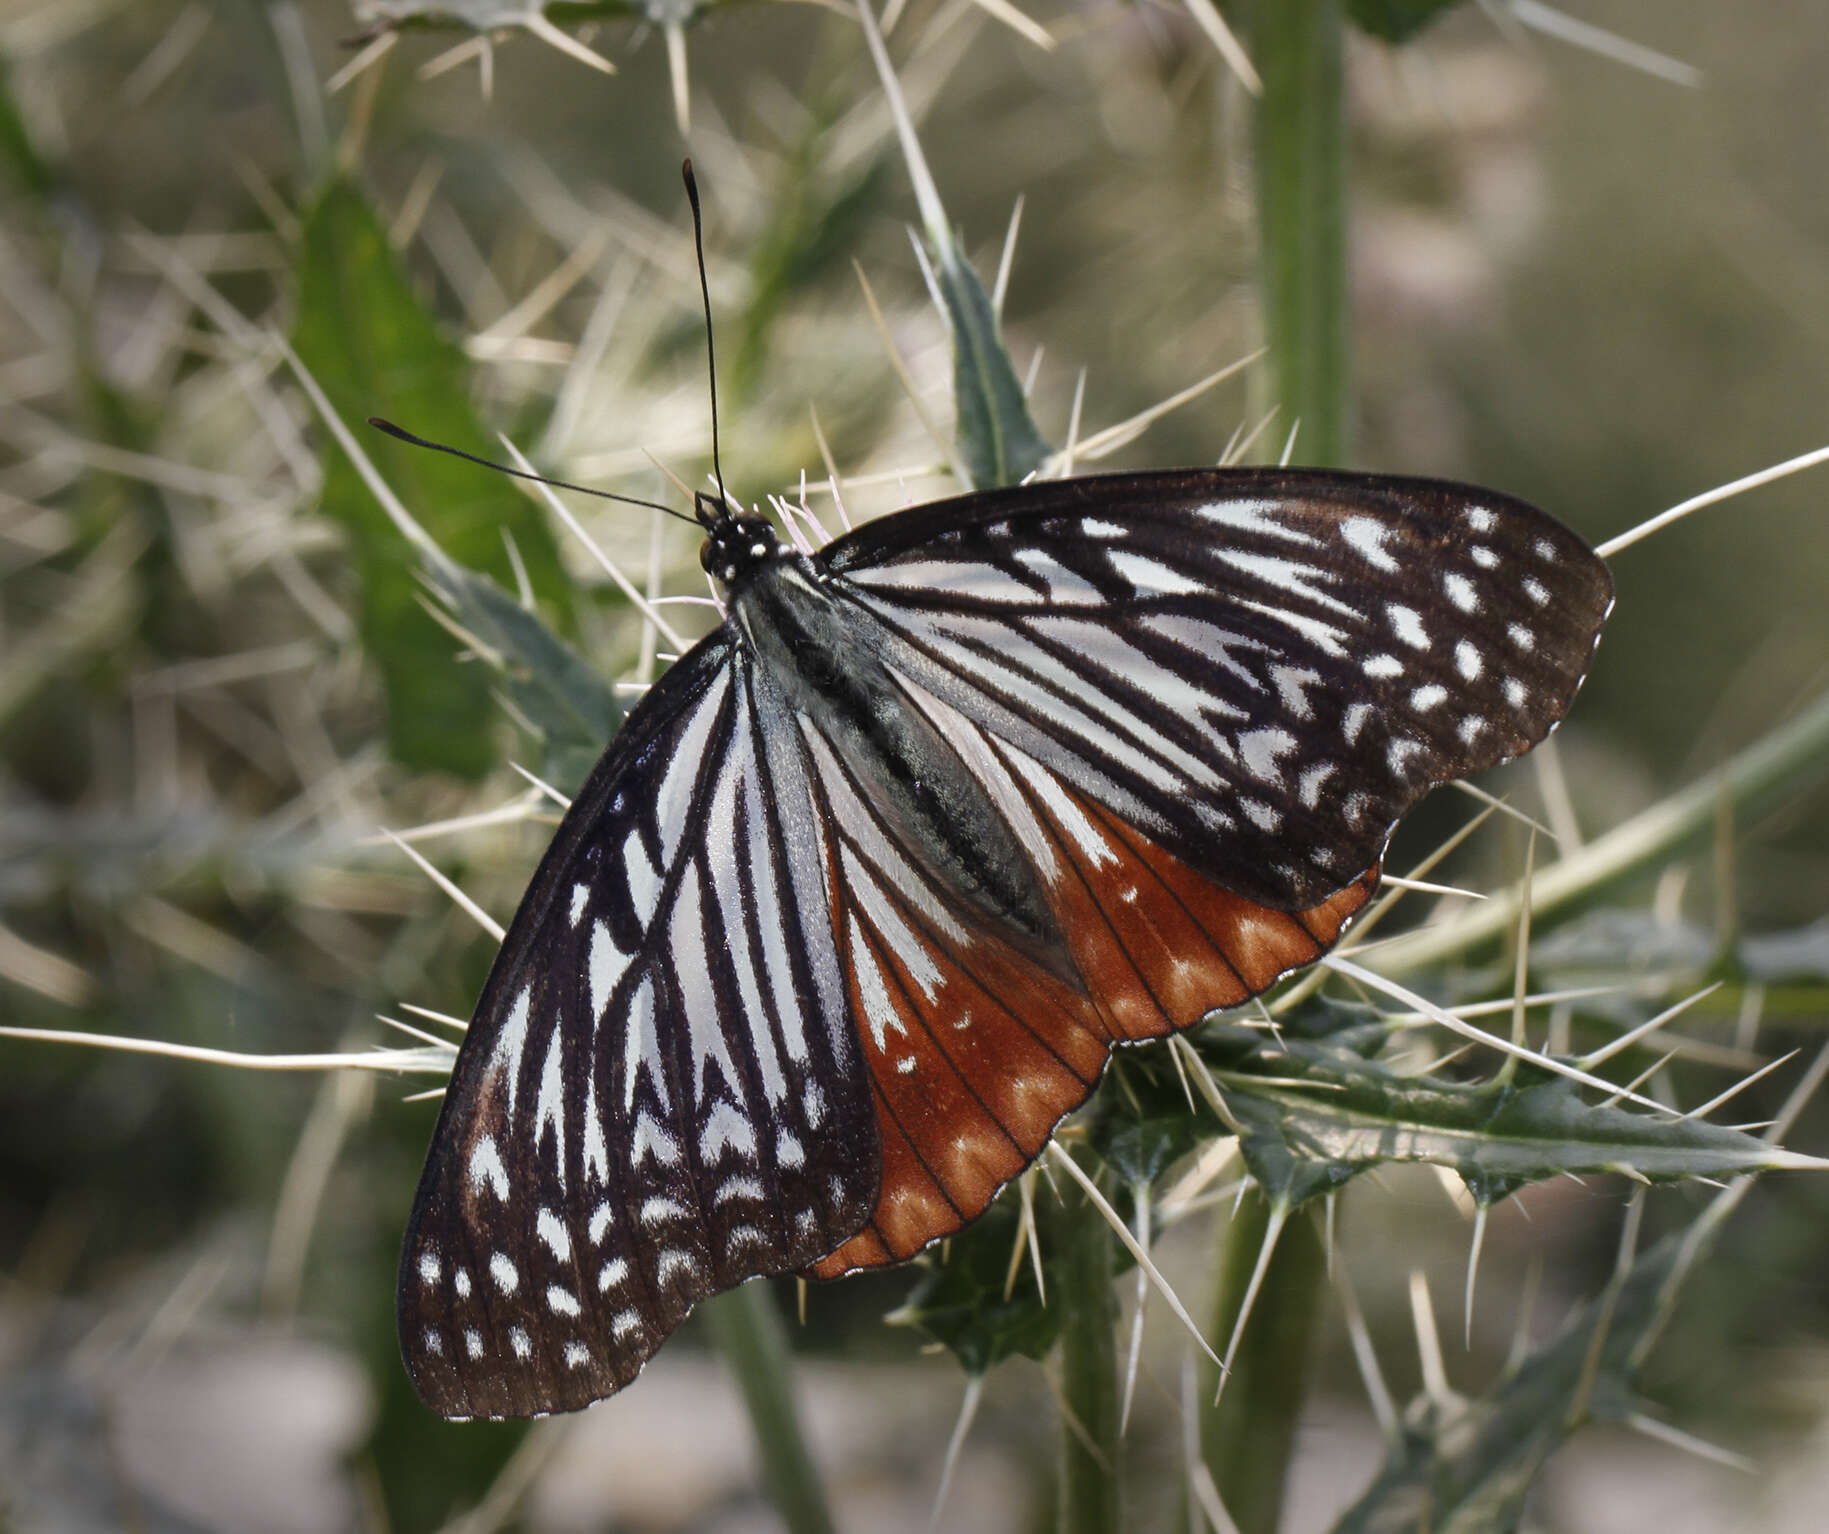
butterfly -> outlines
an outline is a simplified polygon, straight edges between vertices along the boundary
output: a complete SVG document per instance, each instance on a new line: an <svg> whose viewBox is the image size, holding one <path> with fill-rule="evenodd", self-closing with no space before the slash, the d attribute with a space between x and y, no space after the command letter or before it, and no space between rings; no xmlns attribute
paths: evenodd
<svg viewBox="0 0 1829 1534"><path fill-rule="evenodd" d="M517 1415L578 1408L627 1384L695 1302L755 1275L807 1270L823 1278L902 1260L974 1219L1090 1092L1115 1045L1159 1037L1253 996L1325 952L1372 895L1393 824L1428 788L1520 754L1555 727L1580 684L1612 599L1607 568L1572 531L1520 501L1452 483L1297 469L1191 469L1038 483L931 503L870 522L805 556L764 521L701 496L705 566L723 587L729 616L646 694L573 802L511 925L456 1063L408 1227L397 1301L404 1354L419 1394L447 1417Z"/></svg>
<svg viewBox="0 0 1829 1534"><path fill-rule="evenodd" d="M975 1219L1092 1091L1116 1046L1162 1037L1252 997L1324 954L1373 895L1394 824L1431 787L1521 754L1556 727L1581 683L1613 597L1606 565L1545 512L1497 493L1445 482L1303 469L1183 469L1033 483L917 506L862 525L812 553L797 552L768 521L701 492L702 564L722 590L725 618L644 695L573 801L513 919L455 1063L406 1231L396 1301L403 1358L421 1399L452 1419L578 1409L628 1384L696 1302L755 1276L800 1271L827 1278L904 1260Z"/></svg>

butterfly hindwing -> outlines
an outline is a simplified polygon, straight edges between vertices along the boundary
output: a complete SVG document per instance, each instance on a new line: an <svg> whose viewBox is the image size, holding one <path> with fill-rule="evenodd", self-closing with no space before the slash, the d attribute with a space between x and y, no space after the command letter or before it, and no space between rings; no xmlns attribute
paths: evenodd
<svg viewBox="0 0 1829 1534"><path fill-rule="evenodd" d="M1311 910L1272 911L1222 889L1160 849L1018 749L996 739L910 682L908 702L930 716L974 773L1035 868L1068 949L1067 980L982 925L971 923L900 854L888 828L846 784L828 755L816 752L817 782L840 840L844 873L835 907L867 1064L874 1078L884 1160L882 1190L869 1225L812 1270L823 1278L902 1259L978 1217L1004 1182L1037 1155L1058 1123L1088 1097L1116 1044L1160 1037L1220 1007L1237 1005L1325 952L1377 887L1375 867Z"/></svg>
<svg viewBox="0 0 1829 1534"><path fill-rule="evenodd" d="M1286 910L1318 903L1377 861L1394 822L1432 786L1512 757L1549 733L1578 688L1612 597L1606 566L1562 524L1507 496L1440 482L1300 470L1177 471L1068 480L940 502L859 528L822 553L835 584L879 622L887 662L1236 894Z"/></svg>
<svg viewBox="0 0 1829 1534"><path fill-rule="evenodd" d="M603 759L567 816L520 909L487 985L448 1091L408 1230L398 1295L403 1349L420 1395L446 1416L518 1415L580 1407L626 1384L696 1301L755 1274L802 1268L845 1240L870 1212L879 1180L874 1114L831 943L807 945L802 931L830 932L828 870L808 827L807 783L764 680L723 630L670 671Z"/></svg>

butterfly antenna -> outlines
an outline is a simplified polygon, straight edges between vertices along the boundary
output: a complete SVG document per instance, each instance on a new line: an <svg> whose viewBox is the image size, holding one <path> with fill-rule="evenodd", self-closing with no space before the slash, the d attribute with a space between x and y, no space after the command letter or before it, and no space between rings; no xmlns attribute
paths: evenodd
<svg viewBox="0 0 1829 1534"><path fill-rule="evenodd" d="M480 456L454 446L421 437L383 418L372 416L367 419L369 425L397 439L418 447L444 453L514 477L595 497L652 509L697 526L697 520L663 504L552 478L512 467Z"/></svg>
<svg viewBox="0 0 1829 1534"><path fill-rule="evenodd" d="M704 250L701 202L690 157L683 160L682 175L693 218L696 256L705 321L711 417L712 450L715 474L721 503L725 493L725 484L719 452L718 417L715 357L711 308Z"/></svg>

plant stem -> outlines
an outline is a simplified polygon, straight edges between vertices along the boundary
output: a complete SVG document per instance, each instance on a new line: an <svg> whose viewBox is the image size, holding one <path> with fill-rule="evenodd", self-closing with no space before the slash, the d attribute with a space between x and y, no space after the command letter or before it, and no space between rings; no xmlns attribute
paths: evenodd
<svg viewBox="0 0 1829 1534"><path fill-rule="evenodd" d="M822 1482L803 1435L792 1385L790 1356L786 1333L765 1282L751 1281L715 1297L698 1308L741 1388L751 1419L769 1492L790 1534L833 1534L834 1526Z"/></svg>
<svg viewBox="0 0 1829 1534"><path fill-rule="evenodd" d="M1346 256L1345 141L1342 86L1343 22L1341 0L1251 0L1252 55L1265 85L1255 121L1255 167L1264 317L1277 398L1288 424L1299 422L1297 457L1304 463L1339 466L1346 460L1349 431L1349 328ZM1285 1227L1234 1358L1232 1374L1217 1406L1212 1405L1218 1376L1210 1374L1200 1420L1202 1455L1241 1534L1273 1534L1278 1521L1295 1430L1305 1395L1309 1351L1321 1297L1325 1261L1311 1223L1298 1218ZM1223 1232L1213 1337L1229 1340L1268 1226L1269 1209L1261 1198L1248 1201Z"/></svg>
<svg viewBox="0 0 1829 1534"><path fill-rule="evenodd" d="M1116 1534L1123 1526L1118 1474L1120 1404L1111 1236L1099 1212L1083 1197L1071 1192L1054 1213L1048 1281L1051 1301L1065 1318L1060 1337L1063 1407L1068 1416L1061 1430L1062 1455L1057 1526L1061 1534Z"/></svg>
<svg viewBox="0 0 1829 1534"><path fill-rule="evenodd" d="M1304 463L1339 466L1345 463L1349 430L1349 328L1346 268L1345 143L1342 95L1342 18L1340 0L1254 0L1253 15L1254 58L1265 85L1256 115L1255 166L1264 316L1277 395L1286 427L1300 421L1296 457Z"/></svg>
<svg viewBox="0 0 1829 1534"><path fill-rule="evenodd" d="M1240 1534L1270 1534L1277 1528L1297 1422L1306 1392L1309 1359L1325 1274L1325 1255L1313 1221L1299 1215L1285 1223L1233 1359L1225 1389L1215 1406L1218 1376L1208 1365L1203 1370L1201 1445L1203 1457ZM1269 1225L1269 1202L1259 1194L1246 1199L1221 1234L1221 1278L1210 1336L1222 1349L1231 1337Z"/></svg>

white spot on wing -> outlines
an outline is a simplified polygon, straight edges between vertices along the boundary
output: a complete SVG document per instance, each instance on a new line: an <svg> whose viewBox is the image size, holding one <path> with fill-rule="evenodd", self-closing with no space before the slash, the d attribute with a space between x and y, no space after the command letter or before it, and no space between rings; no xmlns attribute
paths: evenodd
<svg viewBox="0 0 1829 1534"><path fill-rule="evenodd" d="M1490 532L1496 524L1497 517L1490 509L1476 508L1467 508L1464 514L1465 519L1475 532L1483 533Z"/></svg>
<svg viewBox="0 0 1829 1534"><path fill-rule="evenodd" d="M1047 599L1056 604L1074 606L1102 606L1105 599L1096 586L1082 576L1062 565L1046 551L1036 548L1023 548L1015 551L1014 559L1042 582Z"/></svg>
<svg viewBox="0 0 1829 1534"><path fill-rule="evenodd" d="M519 1277L517 1268L507 1254L499 1251L491 1254L489 1265L490 1274L500 1292L504 1295L513 1295L518 1287Z"/></svg>
<svg viewBox="0 0 1829 1534"><path fill-rule="evenodd" d="M1528 695L1527 690L1521 681L1515 678L1507 678L1503 684L1502 690L1507 702L1517 709L1524 706Z"/></svg>
<svg viewBox="0 0 1829 1534"><path fill-rule="evenodd" d="M459 1268L454 1271L453 1280L453 1288L460 1299L467 1299L471 1293L471 1279L466 1269Z"/></svg>
<svg viewBox="0 0 1829 1534"><path fill-rule="evenodd" d="M1430 642L1420 616L1415 610L1401 604L1389 603L1386 607L1387 615L1398 638L1414 648L1427 648Z"/></svg>
<svg viewBox="0 0 1829 1534"><path fill-rule="evenodd" d="M1491 570L1497 567L1500 562L1499 556L1489 547L1482 545L1476 545L1469 550L1469 556L1476 565L1483 569Z"/></svg>
<svg viewBox="0 0 1829 1534"><path fill-rule="evenodd" d="M671 1249L662 1252L656 1265L656 1286L663 1286L678 1277L693 1275L697 1266L691 1255L681 1250Z"/></svg>
<svg viewBox="0 0 1829 1534"><path fill-rule="evenodd" d="M542 1207L537 1214L536 1232L560 1262L569 1261L572 1253L571 1240L568 1228L554 1211Z"/></svg>
<svg viewBox="0 0 1829 1534"><path fill-rule="evenodd" d="M1391 531L1386 525L1370 517L1351 517L1341 524L1340 533L1347 543L1354 548L1367 563L1382 571L1396 572L1400 565L1383 546Z"/></svg>
<svg viewBox="0 0 1829 1534"><path fill-rule="evenodd" d="M1439 706L1448 696L1446 689L1438 684L1431 683L1413 690L1409 700L1412 707L1419 711L1426 712Z"/></svg>
<svg viewBox="0 0 1829 1534"><path fill-rule="evenodd" d="M1251 577L1334 610L1356 617L1353 607L1315 588L1332 580L1330 573L1320 566L1234 549L1222 548L1215 551L1220 558Z"/></svg>
<svg viewBox="0 0 1829 1534"><path fill-rule="evenodd" d="M667 1223L673 1220L684 1218L687 1213L686 1209L676 1201L665 1197L652 1197L645 1201L640 1211L639 1218L643 1225L655 1225Z"/></svg>
<svg viewBox="0 0 1829 1534"><path fill-rule="evenodd" d="M1321 681L1319 674L1309 670L1278 664L1271 667L1272 681L1285 708L1299 719L1308 720L1313 711L1304 689Z"/></svg>
<svg viewBox="0 0 1829 1534"><path fill-rule="evenodd" d="M599 1204L593 1211L589 1219L587 1230L588 1238L593 1245L601 1245L613 1221L613 1210L611 1205L606 1201Z"/></svg>
<svg viewBox="0 0 1829 1534"><path fill-rule="evenodd" d="M1409 775L1409 758L1423 754L1425 750L1423 743L1415 739L1406 737L1395 737L1389 743L1387 749L1387 764L1392 776L1403 778Z"/></svg>
<svg viewBox="0 0 1829 1534"><path fill-rule="evenodd" d="M1122 578L1129 582L1139 596L1155 595L1202 594L1211 589L1207 583L1191 578L1153 558L1128 550L1110 550L1106 559Z"/></svg>
<svg viewBox="0 0 1829 1534"><path fill-rule="evenodd" d="M1213 503L1196 508L1195 514L1217 525L1249 533L1261 534L1298 542L1311 544L1315 542L1313 535L1285 520L1277 503L1267 500L1239 500Z"/></svg>
<svg viewBox="0 0 1829 1534"><path fill-rule="evenodd" d="M590 1362L590 1353L585 1345L577 1341L568 1341L564 1348L563 1357L567 1366L575 1369L587 1366Z"/></svg>
<svg viewBox="0 0 1829 1534"><path fill-rule="evenodd" d="M631 956L621 951L613 939L607 922L600 919L592 927L588 971L591 1012L594 1021L601 1021L615 986L626 970Z"/></svg>
<svg viewBox="0 0 1829 1534"><path fill-rule="evenodd" d="M517 1325L511 1328L509 1335L510 1344L517 1359L525 1360L531 1356L531 1341L526 1331Z"/></svg>
<svg viewBox="0 0 1829 1534"><path fill-rule="evenodd" d="M418 1266L418 1271L422 1284L429 1286L436 1285L441 1277L441 1265L434 1249L429 1246L422 1250Z"/></svg>
<svg viewBox="0 0 1829 1534"><path fill-rule="evenodd" d="M628 1264L626 1260L619 1257L606 1264L599 1274L598 1287L600 1293L608 1292L612 1288L620 1286L626 1279L628 1272Z"/></svg>
<svg viewBox="0 0 1829 1534"><path fill-rule="evenodd" d="M634 828L624 844L622 856L626 885L632 907L644 927L652 920L662 884L661 876L646 848L639 828Z"/></svg>
<svg viewBox="0 0 1829 1534"><path fill-rule="evenodd" d="M1294 737L1284 730L1269 728L1250 732L1240 736L1237 742L1238 753L1248 771L1257 778L1271 780L1281 777L1279 766L1280 759L1294 749L1297 743Z"/></svg>
<svg viewBox="0 0 1829 1534"><path fill-rule="evenodd" d="M1550 593L1544 585L1533 577L1527 577L1522 583L1522 588L1533 604L1539 606L1546 605L1550 599Z"/></svg>
<svg viewBox="0 0 1829 1534"><path fill-rule="evenodd" d="M1521 624L1513 623L1507 627L1507 635L1513 645L1527 653L1535 649L1534 635Z"/></svg>
<svg viewBox="0 0 1829 1534"><path fill-rule="evenodd" d="M1336 763L1322 762L1307 768L1299 778L1299 793L1302 804L1311 809L1318 805L1321 789L1337 770Z"/></svg>
<svg viewBox="0 0 1829 1534"><path fill-rule="evenodd" d="M706 1118L700 1140L701 1157L707 1165L713 1164L729 1151L734 1151L743 1156L753 1157L755 1150L754 1130L749 1121L729 1102L718 1102Z"/></svg>
<svg viewBox="0 0 1829 1534"><path fill-rule="evenodd" d="M1276 832L1282 824L1282 815L1270 805L1253 798L1243 797L1238 800L1239 807L1250 821L1261 830L1270 833Z"/></svg>
<svg viewBox="0 0 1829 1534"><path fill-rule="evenodd" d="M1455 660L1457 669L1463 678L1470 681L1477 679L1482 671L1483 665L1479 651L1471 642L1464 639L1457 642L1455 652Z"/></svg>
<svg viewBox="0 0 1829 1534"><path fill-rule="evenodd" d="M638 1114L631 1139L630 1166L638 1169L644 1157L651 1157L667 1166L679 1164L681 1151L677 1139L648 1113Z"/></svg>
<svg viewBox="0 0 1829 1534"><path fill-rule="evenodd" d="M494 1137L485 1134L476 1143L471 1152L469 1163L469 1174L472 1187L479 1192L486 1184L498 1200L506 1200L509 1193L509 1182L505 1166Z"/></svg>
<svg viewBox="0 0 1829 1534"><path fill-rule="evenodd" d="M1456 607L1465 612L1474 612L1479 606L1478 594L1469 578L1458 572L1449 572L1443 576L1442 584L1450 600Z"/></svg>
<svg viewBox="0 0 1829 1534"><path fill-rule="evenodd" d="M551 1285L547 1288L545 1297L549 1309L555 1314L571 1317L575 1317L582 1313L578 1298L560 1285Z"/></svg>
<svg viewBox="0 0 1829 1534"><path fill-rule="evenodd" d="M793 1169L804 1165L805 1159L804 1151L798 1139L791 1133L782 1130L777 1139L776 1148L776 1160L781 1167Z"/></svg>
<svg viewBox="0 0 1829 1534"><path fill-rule="evenodd" d="M1362 663L1362 670L1366 675L1376 679L1387 679L1401 675L1405 669L1403 664L1397 657L1387 653L1381 653L1370 657Z"/></svg>
<svg viewBox="0 0 1829 1534"><path fill-rule="evenodd" d="M481 1358L483 1351L483 1343L481 1335L477 1328L465 1329L464 1336L465 1347L469 1357L473 1359Z"/></svg>
<svg viewBox="0 0 1829 1534"><path fill-rule="evenodd" d="M1346 709L1342 718L1342 735L1349 746L1355 743L1365 724L1375 713L1374 705L1364 702L1356 702Z"/></svg>

